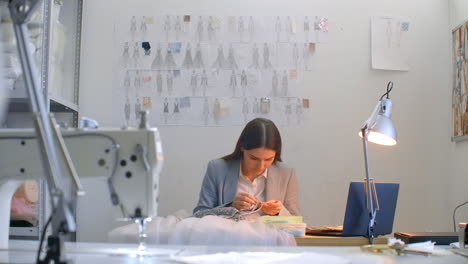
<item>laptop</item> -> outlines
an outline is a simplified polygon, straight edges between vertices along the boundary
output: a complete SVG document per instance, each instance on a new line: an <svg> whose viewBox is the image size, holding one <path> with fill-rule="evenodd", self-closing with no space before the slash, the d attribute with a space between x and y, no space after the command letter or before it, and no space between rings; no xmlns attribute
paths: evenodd
<svg viewBox="0 0 468 264"><path fill-rule="evenodd" d="M367 231L370 217L366 207L366 198L364 182L351 182L349 188L348 196L344 220L343 227L339 228L328 227L307 229L305 234L310 235L333 236L363 236L367 237ZM396 207L399 188L399 184L395 183L375 183L376 191L380 208L377 212L376 217L376 221L374 227L375 236L390 234L392 231Z"/></svg>

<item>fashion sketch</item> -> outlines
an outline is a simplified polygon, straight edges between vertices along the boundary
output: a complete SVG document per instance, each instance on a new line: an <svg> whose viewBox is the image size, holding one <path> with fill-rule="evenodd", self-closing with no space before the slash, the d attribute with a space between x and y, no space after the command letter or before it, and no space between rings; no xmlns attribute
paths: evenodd
<svg viewBox="0 0 468 264"><path fill-rule="evenodd" d="M203 21L202 16L199 16L197 24L197 31L198 41L203 41L204 33Z"/></svg>
<svg viewBox="0 0 468 264"><path fill-rule="evenodd" d="M255 36L255 24L253 16L251 16L249 17L248 26L249 37L249 41L251 44L254 40Z"/></svg>
<svg viewBox="0 0 468 264"><path fill-rule="evenodd" d="M142 109L140 99L139 97L136 98L135 107L135 119L138 123L138 121L140 118L141 113Z"/></svg>
<svg viewBox="0 0 468 264"><path fill-rule="evenodd" d="M285 106L285 116L288 124L289 126L291 118L292 110L291 98L288 98L286 103Z"/></svg>
<svg viewBox="0 0 468 264"><path fill-rule="evenodd" d="M278 74L276 70L274 70L272 76L272 89L271 94L273 97L277 97L278 96L278 92L279 80Z"/></svg>
<svg viewBox="0 0 468 264"><path fill-rule="evenodd" d="M204 97L203 104L203 111L202 113L205 126L207 126L209 122L209 114L210 112L208 98L206 97Z"/></svg>
<svg viewBox="0 0 468 264"><path fill-rule="evenodd" d="M244 36L246 29L246 27L244 19L242 16L239 16L238 23L238 28L239 38L240 42L244 42Z"/></svg>
<svg viewBox="0 0 468 264"><path fill-rule="evenodd" d="M169 96L172 95L173 87L173 75L171 71L167 71L166 78L166 83L167 91Z"/></svg>
<svg viewBox="0 0 468 264"><path fill-rule="evenodd" d="M283 73L282 79L281 81L281 85L282 91L281 89L282 95L283 96L288 96L288 91L289 87L287 86L289 85L288 82L288 77L286 69Z"/></svg>
<svg viewBox="0 0 468 264"><path fill-rule="evenodd" d="M260 112L260 105L259 101L257 97L255 97L254 100L252 112L255 114L259 114Z"/></svg>
<svg viewBox="0 0 468 264"><path fill-rule="evenodd" d="M130 89L130 75L128 71L125 74L124 80L125 98L124 111L125 121L125 125L128 126L129 124L130 117L131 111L131 105L129 97Z"/></svg>
<svg viewBox="0 0 468 264"><path fill-rule="evenodd" d="M252 64L248 67L251 68L256 69L260 68L260 60L259 49L256 43L254 43L252 49Z"/></svg>
<svg viewBox="0 0 468 264"><path fill-rule="evenodd" d="M282 26L281 20L279 16L277 16L275 22L276 41L276 42L280 42L281 38Z"/></svg>
<svg viewBox="0 0 468 264"><path fill-rule="evenodd" d="M129 99L128 96L127 96L125 100L124 110L125 120L125 126L129 126L129 123L131 111L131 104Z"/></svg>
<svg viewBox="0 0 468 264"><path fill-rule="evenodd" d="M161 96L163 92L163 78L161 73L162 72L158 70L156 74L156 91L158 96Z"/></svg>
<svg viewBox="0 0 468 264"><path fill-rule="evenodd" d="M124 84L124 86L126 89L128 91L130 87L130 82L131 82L130 78L130 74L129 71L126 71L123 84Z"/></svg>
<svg viewBox="0 0 468 264"><path fill-rule="evenodd" d="M263 48L263 58L264 62L263 64L263 68L267 69L272 68L272 65L270 61L270 52L269 47L267 43L264 43Z"/></svg>
<svg viewBox="0 0 468 264"><path fill-rule="evenodd" d="M163 29L165 33L166 37L166 41L169 41L169 37L171 29L171 25L170 16L168 15L166 15L164 20L164 24Z"/></svg>
<svg viewBox="0 0 468 264"><path fill-rule="evenodd" d="M246 94L246 92L248 85L248 80L247 75L245 71L246 70L242 70L242 72L240 78L240 85L242 89L243 96L247 95Z"/></svg>
<svg viewBox="0 0 468 264"><path fill-rule="evenodd" d="M141 78L139 72L140 71L136 71L135 73L134 82L134 87L137 92L140 89L141 85Z"/></svg>
<svg viewBox="0 0 468 264"><path fill-rule="evenodd" d="M223 69L227 68L226 65L227 65L226 60L224 56L223 46L221 43L218 48L217 56L215 61L212 66L212 68L219 69Z"/></svg>
<svg viewBox="0 0 468 264"><path fill-rule="evenodd" d="M175 39L177 42L180 38L182 31L182 24L180 16L176 16L175 18L174 25Z"/></svg>
<svg viewBox="0 0 468 264"><path fill-rule="evenodd" d="M168 98L164 98L163 107L163 118L164 124L167 124L169 120L169 105Z"/></svg>
<svg viewBox="0 0 468 264"><path fill-rule="evenodd" d="M136 98L135 105L135 120L137 120L138 122L141 112L142 108L141 107L140 96L141 78L139 72L140 71L136 71L134 80L135 98Z"/></svg>
<svg viewBox="0 0 468 264"><path fill-rule="evenodd" d="M297 124L300 124L302 119L303 109L302 99L298 97L295 106L295 111L297 122Z"/></svg>
<svg viewBox="0 0 468 264"><path fill-rule="evenodd" d="M129 46L129 42L125 42L124 44L122 57L121 58L121 63L124 68L128 67L130 62Z"/></svg>
<svg viewBox="0 0 468 264"><path fill-rule="evenodd" d="M192 96L195 96L197 93L198 82L198 78L197 74L195 70L192 70L192 72L190 78L190 87L192 91Z"/></svg>
<svg viewBox="0 0 468 264"><path fill-rule="evenodd" d="M219 123L221 116L221 106L220 102L218 98L216 98L213 104L213 118L215 122L216 125L219 125Z"/></svg>
<svg viewBox="0 0 468 264"><path fill-rule="evenodd" d="M182 68L186 69L190 69L194 67L194 63L192 57L191 48L191 44L189 43L187 43L186 48L186 50L184 58L182 65Z"/></svg>
<svg viewBox="0 0 468 264"><path fill-rule="evenodd" d="M310 65L311 53L309 49L309 44L304 42L302 51L303 55L303 58L304 70L309 70Z"/></svg>
<svg viewBox="0 0 468 264"><path fill-rule="evenodd" d="M227 69L236 69L238 68L236 60L234 54L234 48L230 45L228 50L227 65Z"/></svg>
<svg viewBox="0 0 468 264"><path fill-rule="evenodd" d="M132 62L134 63L132 63L134 67L138 67L139 66L140 56L140 47L138 42L135 42L134 45L133 49Z"/></svg>
<svg viewBox="0 0 468 264"><path fill-rule="evenodd" d="M307 44L309 41L310 27L310 23L309 18L307 15L304 19L303 28L304 36L304 40Z"/></svg>
<svg viewBox="0 0 468 264"><path fill-rule="evenodd" d="M237 76L235 70L232 70L231 72L229 86L232 92L232 96L235 97L237 88L238 86L237 80Z"/></svg>
<svg viewBox="0 0 468 264"><path fill-rule="evenodd" d="M298 43L295 43L293 44L292 53L293 67L296 69L298 69L299 59L299 50L297 44Z"/></svg>
<svg viewBox="0 0 468 264"><path fill-rule="evenodd" d="M206 67L205 66L204 61L203 59L201 47L200 43L197 43L196 47L196 51L194 61L194 68L198 69Z"/></svg>
<svg viewBox="0 0 468 264"><path fill-rule="evenodd" d="M152 63L151 68L154 69L162 69L164 64L162 56L161 46L159 43L157 46L155 57Z"/></svg>
<svg viewBox="0 0 468 264"><path fill-rule="evenodd" d="M137 24L136 17L134 16L132 16L130 23L130 32L132 39L135 39L137 31Z"/></svg>
<svg viewBox="0 0 468 264"><path fill-rule="evenodd" d="M166 69L173 70L178 68L175 62L172 52L172 50L168 47L165 59L164 65Z"/></svg>
<svg viewBox="0 0 468 264"><path fill-rule="evenodd" d="M180 107L179 98L175 98L174 100L173 109L173 119L176 124L178 124L180 120Z"/></svg>
<svg viewBox="0 0 468 264"><path fill-rule="evenodd" d="M247 123L248 122L249 110L249 106L248 101L246 97L243 98L242 108L242 112L244 119L244 123Z"/></svg>
<svg viewBox="0 0 468 264"><path fill-rule="evenodd" d="M202 90L203 97L204 96L206 96L208 88L208 77L206 71L207 70L203 70L201 75L200 82L200 87Z"/></svg>
<svg viewBox="0 0 468 264"><path fill-rule="evenodd" d="M142 39L145 39L146 37L147 30L146 17L144 16L143 15L140 23L140 34Z"/></svg>
<svg viewBox="0 0 468 264"><path fill-rule="evenodd" d="M216 23L213 17L214 16L209 16L207 25L208 39L210 41L216 41L217 37L216 36Z"/></svg>
<svg viewBox="0 0 468 264"><path fill-rule="evenodd" d="M291 37L294 32L293 26L292 19L289 15L286 20L286 27L285 31L286 35L286 41L289 42L291 41Z"/></svg>

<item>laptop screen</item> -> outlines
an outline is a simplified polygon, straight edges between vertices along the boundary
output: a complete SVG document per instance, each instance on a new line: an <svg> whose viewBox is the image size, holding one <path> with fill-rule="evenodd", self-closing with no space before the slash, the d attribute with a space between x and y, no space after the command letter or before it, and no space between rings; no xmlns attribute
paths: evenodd
<svg viewBox="0 0 468 264"><path fill-rule="evenodd" d="M343 226L343 236L367 236L367 231L370 217L366 207L366 198L364 182L351 182L349 189L344 221ZM384 235L392 233L394 219L399 188L399 184L393 183L375 183L376 190L380 209L377 210L376 219L374 230L375 235Z"/></svg>

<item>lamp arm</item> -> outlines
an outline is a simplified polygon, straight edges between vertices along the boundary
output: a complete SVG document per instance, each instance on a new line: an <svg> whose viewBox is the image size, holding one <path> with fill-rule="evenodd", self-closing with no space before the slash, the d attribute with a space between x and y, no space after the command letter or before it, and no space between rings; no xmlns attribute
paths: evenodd
<svg viewBox="0 0 468 264"><path fill-rule="evenodd" d="M368 149L367 142L368 130L366 126L360 130L363 135L362 139L363 145L363 149L365 165L366 178L365 179L367 182L367 190L370 190L370 173L368 157ZM373 207L373 201L368 195L372 193L367 191L367 196L366 198L367 208L369 211L374 208Z"/></svg>
<svg viewBox="0 0 468 264"><path fill-rule="evenodd" d="M38 263L65 263L64 256L60 254L63 250L63 239L59 238L70 231L76 231L76 225L72 211L71 206L73 198L70 185L67 181L71 178L70 173L73 169L73 164L67 164L71 162L68 155L68 151L63 144L63 139L59 131L54 129L55 123L52 115L48 114L43 93L41 89L37 70L28 45L30 41L28 31L26 25L32 14L38 7L42 0L10 0L9 3L9 9L18 48L18 52L29 99L31 110L33 114L36 133L37 133L41 159L43 169L51 199L50 199L52 210L52 235L48 238L49 243L48 247L47 254L44 260L39 260L40 256L38 254ZM70 171L62 171L61 166L61 161L65 163ZM77 178L74 178L75 189L77 186ZM65 191L61 190L65 187Z"/></svg>
<svg viewBox="0 0 468 264"><path fill-rule="evenodd" d="M375 190L375 186L373 185L373 181L370 176L370 173L368 157L368 148L367 146L368 128L366 123L365 126L361 129L363 146L365 165L366 176L365 181L365 186L366 204L369 215L368 236L370 244L373 244L374 233L374 229L376 213L376 207L374 204L374 199L373 195L376 195Z"/></svg>

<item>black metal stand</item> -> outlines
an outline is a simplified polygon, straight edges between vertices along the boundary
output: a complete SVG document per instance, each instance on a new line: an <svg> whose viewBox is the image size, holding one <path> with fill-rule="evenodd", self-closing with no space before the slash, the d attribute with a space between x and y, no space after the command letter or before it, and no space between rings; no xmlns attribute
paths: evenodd
<svg viewBox="0 0 468 264"><path fill-rule="evenodd" d="M63 264L67 264L67 261L62 261L60 260L62 253L61 255L63 248L63 241L61 241L59 236L54 236L52 235L48 237L47 242L47 249L45 258L43 260L39 260L37 264L47 264L52 263Z"/></svg>

